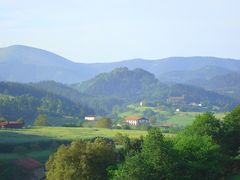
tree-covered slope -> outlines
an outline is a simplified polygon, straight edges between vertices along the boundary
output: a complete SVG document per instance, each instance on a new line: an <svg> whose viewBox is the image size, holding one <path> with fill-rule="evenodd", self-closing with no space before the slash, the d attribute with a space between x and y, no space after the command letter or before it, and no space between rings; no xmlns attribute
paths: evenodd
<svg viewBox="0 0 240 180"><path fill-rule="evenodd" d="M207 66L207 65L204 67L202 67L198 69L189 70L173 71L167 72L160 75L159 76L158 78L163 81L165 82L176 83L183 83L183 84L189 81L196 80L196 79L202 81L208 80L216 76L222 76L232 72L234 72L224 67L212 66Z"/></svg>
<svg viewBox="0 0 240 180"><path fill-rule="evenodd" d="M86 114L94 112L93 111L79 103L76 103L58 95L53 93L38 89L26 84L15 83L11 82L0 82L0 92L1 96L0 101L0 118L8 120L15 120L20 118L24 119L26 123L30 124L35 119L37 115L42 113L45 114L56 117L68 116L77 117L82 117Z"/></svg>
<svg viewBox="0 0 240 180"><path fill-rule="evenodd" d="M179 84L167 85L162 83L154 77L154 75L144 70L140 69L130 70L127 68L118 68L108 73L104 73L99 75L92 79L79 84L74 84L73 87L77 89L82 93L85 93L89 95L100 96L112 96L120 98L128 102L136 102L144 100L153 101L165 104L167 103L167 99L172 96L185 96L184 102L185 104L194 103L203 103L209 107L217 106L221 108L230 108L238 103L234 100L214 92L208 91L201 88L196 87L188 85Z"/></svg>
<svg viewBox="0 0 240 180"><path fill-rule="evenodd" d="M143 95L145 90L149 90L152 86L154 89L159 82L158 81L154 76L154 75L144 70L140 69L136 69L132 71L131 71L127 68L117 68L109 73L105 73L101 74L90 80L82 83L73 85L76 89L77 88L80 92L85 93L92 95L113 96L122 98L123 99L135 99L135 97L139 97L139 96Z"/></svg>
<svg viewBox="0 0 240 180"><path fill-rule="evenodd" d="M40 90L43 90L49 93L52 93L73 102L77 104L81 104L94 110L95 113L99 115L106 115L110 113L111 113L112 109L115 105L122 105L124 102L120 99L116 97L103 96L90 95L85 93L81 93L75 89L67 85L65 85L61 83L53 81L41 81L43 82L34 83L30 83L30 85Z"/></svg>
<svg viewBox="0 0 240 180"><path fill-rule="evenodd" d="M205 88L205 89L215 91L221 94L240 100L240 74L239 72L235 72L233 73L229 73L225 75L217 76L214 77L208 80L203 80L195 79L188 82L189 84L193 84L193 85Z"/></svg>

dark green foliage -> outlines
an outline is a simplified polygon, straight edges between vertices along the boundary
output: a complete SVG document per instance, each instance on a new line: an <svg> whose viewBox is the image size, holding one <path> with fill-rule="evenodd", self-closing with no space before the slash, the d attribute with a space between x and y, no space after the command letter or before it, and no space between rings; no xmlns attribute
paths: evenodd
<svg viewBox="0 0 240 180"><path fill-rule="evenodd" d="M223 125L223 124L220 120L216 119L213 113L207 112L201 115L198 115L192 125L188 126L184 132L186 135L190 136L195 134L196 135L202 136L207 135L205 136L210 136L214 141L215 142L219 144L222 142L222 138L224 134Z"/></svg>
<svg viewBox="0 0 240 180"><path fill-rule="evenodd" d="M211 137L205 135L199 136L201 135L181 135L176 139L175 148L178 152L178 167L177 176L181 178L178 179L200 179L198 180L205 179L219 179L225 172L224 164L226 166L226 157L222 153L220 146L216 144L212 141Z"/></svg>
<svg viewBox="0 0 240 180"><path fill-rule="evenodd" d="M131 130L131 126L127 125L122 125L122 129L127 130Z"/></svg>
<svg viewBox="0 0 240 180"><path fill-rule="evenodd" d="M109 73L104 73L97 76L93 79L92 80L83 82L80 86L76 84L76 86L80 91L81 92L85 92L92 95L98 94L96 95L110 96L108 95L124 98L133 98L137 95L141 94L141 91L145 88L149 88L145 85L148 85L150 88L152 84L153 84L157 82L153 74L150 73L141 69L137 69L133 71L130 71L126 68L118 68Z"/></svg>
<svg viewBox="0 0 240 180"><path fill-rule="evenodd" d="M212 180L226 178L229 174L238 173L239 171L239 147L240 143L239 139L240 135L239 126L240 118L240 106L237 106L233 111L226 115L223 122L214 117L213 113L208 112L196 117L196 120L188 127L172 139L170 138L166 141L159 129L151 129L144 140L140 150L133 153L125 153L128 155L123 163L118 165L117 169L109 171L111 179L134 179L139 180L147 179L151 180L158 179L197 179L195 180L207 179ZM115 140L119 143L125 143L125 149L131 149L131 140L125 136L118 134Z"/></svg>
<svg viewBox="0 0 240 180"><path fill-rule="evenodd" d="M15 120L21 118L28 120L28 119L32 119L36 116L37 112L37 107L40 106L40 103L38 99L30 95L22 95L14 97L7 96L4 98L0 99L0 116L1 116L8 120Z"/></svg>
<svg viewBox="0 0 240 180"><path fill-rule="evenodd" d="M112 143L108 143L104 140L97 138L94 142L90 142L78 141L72 143L68 146L63 145L59 147L56 153L51 156L46 165L47 174L46 175L48 180L56 180L54 179L63 180L67 179L70 180L82 179L91 180L105 180L107 177L107 167L116 163L116 158L115 147Z"/></svg>
<svg viewBox="0 0 240 180"><path fill-rule="evenodd" d="M158 100L163 95L159 94L160 89L163 94L167 86L162 84L154 77L154 75L144 70L140 69L136 69L132 71L127 68L118 68L109 73L103 73L88 81L86 81L80 84L75 84L74 87L79 90L79 91L90 95L99 96L117 97L126 102L132 102L139 101L145 98L150 99L154 97L158 96Z"/></svg>
<svg viewBox="0 0 240 180"><path fill-rule="evenodd" d="M107 115L112 112L114 106L119 105L123 105L124 103L125 102L121 99L116 97L104 96L95 96L85 95L82 99L83 103L84 103L89 107L94 110L95 113L103 116L106 115Z"/></svg>
<svg viewBox="0 0 240 180"><path fill-rule="evenodd" d="M225 116L224 121L225 132L224 133L224 139L223 143L224 143L226 149L230 155L236 156L239 151L240 153L240 105L238 105L238 106Z"/></svg>
<svg viewBox="0 0 240 180"><path fill-rule="evenodd" d="M97 121L95 125L95 127L100 128L112 128L112 123L111 119L107 118L108 117L104 117L98 120Z"/></svg>
<svg viewBox="0 0 240 180"><path fill-rule="evenodd" d="M85 114L93 113L92 110L78 103L73 102L63 97L61 97L50 92L47 92L41 89L37 89L33 87L26 84L15 83L5 82L0 82L0 116L8 120L16 120L20 118L24 119L29 125L36 117L39 113L42 113L57 117L62 116L84 117Z"/></svg>
<svg viewBox="0 0 240 180"><path fill-rule="evenodd" d="M126 135L124 135L121 133L117 133L113 139L114 141L117 145L121 145L123 148L123 152L125 156L131 154L133 154L141 152L142 148L143 141L143 137L131 139Z"/></svg>
<svg viewBox="0 0 240 180"><path fill-rule="evenodd" d="M158 129L151 129L149 133L144 140L141 151L129 157L125 160L124 164L120 165L118 170L113 173L113 179L150 179L170 179L174 177L173 170L175 165L174 158L174 151L170 142L165 140L160 130Z"/></svg>
<svg viewBox="0 0 240 180"><path fill-rule="evenodd" d="M1 179L8 180L19 180L20 178L23 179L31 179L32 177L32 171L30 171L21 167L22 166L19 166L12 162L3 162L5 163L0 162L0 170L1 168L0 175Z"/></svg>

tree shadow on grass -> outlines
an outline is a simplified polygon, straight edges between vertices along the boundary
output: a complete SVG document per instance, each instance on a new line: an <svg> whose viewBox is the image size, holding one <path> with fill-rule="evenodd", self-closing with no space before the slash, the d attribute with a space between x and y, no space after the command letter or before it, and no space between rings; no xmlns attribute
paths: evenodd
<svg viewBox="0 0 240 180"><path fill-rule="evenodd" d="M70 142L68 141L55 139L51 137L46 136L32 135L24 134L15 132L5 131L0 131L0 153L10 153L15 151L16 150L17 146L19 151L24 151L23 148L27 149L25 150L27 151L37 149L43 150L47 150L50 148L54 148L51 146L56 146L56 143L60 145L61 144L67 144ZM22 147L22 148L20 148L18 147Z"/></svg>

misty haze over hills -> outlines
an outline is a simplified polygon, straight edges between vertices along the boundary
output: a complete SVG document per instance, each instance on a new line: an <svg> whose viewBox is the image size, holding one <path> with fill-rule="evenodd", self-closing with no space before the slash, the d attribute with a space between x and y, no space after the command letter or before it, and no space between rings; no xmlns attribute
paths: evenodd
<svg viewBox="0 0 240 180"><path fill-rule="evenodd" d="M82 63L76 63L53 53L43 50L31 47L20 45L16 45L0 49L0 80L3 81L32 82L36 82L46 80L54 80L60 82L69 84L84 81L92 78L98 74L104 72L108 72L119 67L126 67L130 69L141 68L154 74L160 81L178 83L185 83L190 82L195 79L202 80L209 80L215 77L237 72L240 68L240 61L233 59L227 59L211 57L173 57L157 60L148 60L140 59L126 60L118 62L106 63L94 63L90 64Z"/></svg>

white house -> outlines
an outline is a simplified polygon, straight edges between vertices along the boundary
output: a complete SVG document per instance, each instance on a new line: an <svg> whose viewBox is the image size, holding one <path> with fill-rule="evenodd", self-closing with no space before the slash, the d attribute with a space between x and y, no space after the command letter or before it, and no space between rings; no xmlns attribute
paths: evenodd
<svg viewBox="0 0 240 180"><path fill-rule="evenodd" d="M85 116L85 118L84 119L88 121L92 121L96 120L96 116L94 115L88 115L90 116Z"/></svg>
<svg viewBox="0 0 240 180"><path fill-rule="evenodd" d="M126 118L125 119L125 123L127 124L136 126L146 124L146 125L149 124L149 120L146 118L138 116L130 116Z"/></svg>

